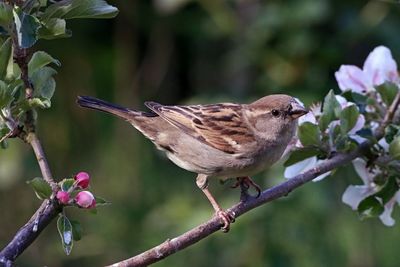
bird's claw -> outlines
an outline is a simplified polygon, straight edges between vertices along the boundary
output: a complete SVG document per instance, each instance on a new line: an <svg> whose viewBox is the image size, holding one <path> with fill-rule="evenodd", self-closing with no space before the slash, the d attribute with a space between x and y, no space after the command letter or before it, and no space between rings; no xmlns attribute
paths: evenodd
<svg viewBox="0 0 400 267"><path fill-rule="evenodd" d="M260 196L261 192L262 191L260 186L255 183L251 178L247 176L248 177L237 177L237 181L233 186L232 184L231 188L236 188L240 186L246 190L247 191L250 187L254 187L257 193L255 197L257 198Z"/></svg>
<svg viewBox="0 0 400 267"><path fill-rule="evenodd" d="M222 221L223 225L221 229L225 233L229 232L230 228L230 224L235 222L235 213L233 212L227 212L223 210L220 210L216 212L216 214Z"/></svg>

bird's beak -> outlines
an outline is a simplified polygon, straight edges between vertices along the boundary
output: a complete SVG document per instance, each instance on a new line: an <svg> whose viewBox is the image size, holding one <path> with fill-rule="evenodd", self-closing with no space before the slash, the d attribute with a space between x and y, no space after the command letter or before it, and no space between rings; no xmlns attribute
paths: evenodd
<svg viewBox="0 0 400 267"><path fill-rule="evenodd" d="M303 107L303 106L296 102L293 102L291 105L291 110L289 112L290 117L294 120L308 113L308 110Z"/></svg>

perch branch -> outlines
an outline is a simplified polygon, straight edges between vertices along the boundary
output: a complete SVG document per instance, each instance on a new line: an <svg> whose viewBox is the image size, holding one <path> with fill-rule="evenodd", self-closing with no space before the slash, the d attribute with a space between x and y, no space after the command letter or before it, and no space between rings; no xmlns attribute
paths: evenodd
<svg viewBox="0 0 400 267"><path fill-rule="evenodd" d="M362 155L362 151L372 144L368 141L360 145L358 149L347 154L338 154L322 163L310 170L296 176L287 181L262 192L258 198L252 197L248 197L246 201L242 201L228 209L229 212L234 212L236 218L249 211L257 207L279 198L286 196L293 190L310 181L320 175L350 162L357 157ZM110 265L110 267L132 267L145 266L159 261L205 238L215 232L219 231L221 227L221 220L217 217L213 217L212 219L196 227L177 237L167 240L159 245L131 258Z"/></svg>

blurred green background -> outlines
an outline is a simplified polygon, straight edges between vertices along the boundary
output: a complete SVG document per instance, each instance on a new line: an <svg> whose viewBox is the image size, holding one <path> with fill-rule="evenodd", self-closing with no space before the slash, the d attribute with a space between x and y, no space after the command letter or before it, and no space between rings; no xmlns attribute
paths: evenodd
<svg viewBox="0 0 400 267"><path fill-rule="evenodd" d="M368 54L377 45L386 45L391 49L395 58L400 59L400 6L394 1L366 1L291 0L285 1L237 0L226 1L198 0L108 1L120 9L120 14L113 20L76 20L68 25L73 31L73 38L54 41L41 41L36 48L45 50L63 63L56 78L58 87L50 111L39 111L38 130L55 177L61 179L84 169L92 175L92 191L113 203L93 215L81 210L67 208L68 217L80 220L84 229L84 238L75 244L71 256L64 255L54 221L17 261L18 266L99 266L112 263L134 255L188 230L210 218L213 213L211 206L195 184L195 174L181 170L155 149L151 143L127 123L105 114L81 109L74 103L77 95L91 95L131 107L143 108L143 101L152 100L165 104L208 103L223 101L248 102L271 93L286 93L298 97L307 104L318 101L331 89L338 89L333 73L343 64L361 65ZM319 183L309 183L286 197L259 208L238 219L228 234L217 233L153 266L272 266L276 267L349 266L398 266L398 250L400 243L400 232L397 224L392 228L385 227L377 220L360 221L355 212L341 202L341 196L347 185L361 183L349 166ZM0 247L4 246L41 204L25 181L41 175L30 147L18 140L11 140L9 149L0 151ZM238 202L239 191L213 181L210 188L224 208ZM282 163L254 178L264 189L284 181Z"/></svg>

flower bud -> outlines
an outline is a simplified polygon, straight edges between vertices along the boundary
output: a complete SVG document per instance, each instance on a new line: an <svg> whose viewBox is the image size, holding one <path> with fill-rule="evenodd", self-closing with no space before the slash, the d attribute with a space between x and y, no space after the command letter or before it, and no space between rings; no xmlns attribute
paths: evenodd
<svg viewBox="0 0 400 267"><path fill-rule="evenodd" d="M90 178L89 174L86 172L80 172L73 178L76 180L77 184L77 186L81 188L81 189L85 189L89 186Z"/></svg>
<svg viewBox="0 0 400 267"><path fill-rule="evenodd" d="M64 191L58 191L56 197L61 204L68 204L70 197L69 198L69 193Z"/></svg>
<svg viewBox="0 0 400 267"><path fill-rule="evenodd" d="M95 199L92 193L88 191L81 191L76 195L75 200L78 206L89 209L95 207L96 203Z"/></svg>

